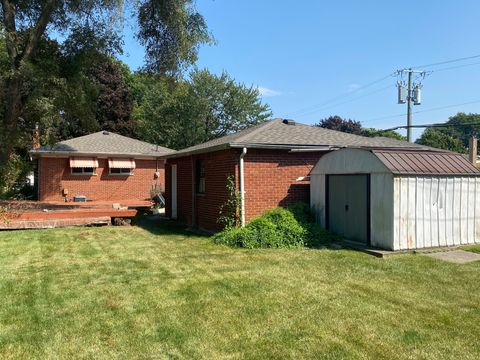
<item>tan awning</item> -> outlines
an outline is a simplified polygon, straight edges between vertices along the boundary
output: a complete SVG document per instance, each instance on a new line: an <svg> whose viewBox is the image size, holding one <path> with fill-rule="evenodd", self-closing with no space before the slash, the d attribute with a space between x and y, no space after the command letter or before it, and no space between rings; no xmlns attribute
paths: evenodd
<svg viewBox="0 0 480 360"><path fill-rule="evenodd" d="M116 158L112 158L114 159L109 159L109 168L114 169L119 169L117 168L124 169L135 169L135 161L134 159Z"/></svg>
<svg viewBox="0 0 480 360"><path fill-rule="evenodd" d="M98 160L95 158L70 158L70 167L73 168L98 168Z"/></svg>

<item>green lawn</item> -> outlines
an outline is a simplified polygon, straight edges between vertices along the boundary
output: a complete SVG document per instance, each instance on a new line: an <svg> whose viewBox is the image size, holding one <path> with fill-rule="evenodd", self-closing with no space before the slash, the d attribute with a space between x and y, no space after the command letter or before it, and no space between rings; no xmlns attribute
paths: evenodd
<svg viewBox="0 0 480 360"><path fill-rule="evenodd" d="M419 255L403 255L383 260L349 250L239 250L213 245L208 238L194 235L164 225L156 228L122 227L83 228L10 232L0 232L0 358L68 359L72 358L95 359L109 358L132 359L320 359L368 358L377 359L480 359L480 262L463 265L451 264Z"/></svg>
<svg viewBox="0 0 480 360"><path fill-rule="evenodd" d="M468 251L474 252L476 253L480 253L480 245L471 245L467 246L463 246L462 249Z"/></svg>

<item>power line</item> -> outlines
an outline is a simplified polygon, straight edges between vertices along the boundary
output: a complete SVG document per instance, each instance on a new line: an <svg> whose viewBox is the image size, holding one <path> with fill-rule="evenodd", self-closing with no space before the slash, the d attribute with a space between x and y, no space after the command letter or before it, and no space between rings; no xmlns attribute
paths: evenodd
<svg viewBox="0 0 480 360"><path fill-rule="evenodd" d="M348 103L356 100L379 92L384 90L389 87L382 88L370 93L342 102L335 104L340 100L347 98L365 89L383 81L397 74L397 72L394 72L353 90L339 95L323 102L300 109L287 114L288 117L303 116L312 114L316 112ZM478 58L480 58L480 54L471 56L453 59L412 67L411 69L434 67L440 65L458 62ZM442 68L434 70L430 70L422 73L423 76L428 75L434 72L445 71L453 69L477 65L479 66L480 62L475 62L473 63L464 64L456 66ZM373 119L376 120L400 116L404 116L406 114L400 114L387 117ZM413 113L418 113L428 111L434 111L431 110L412 112ZM459 105L451 105L455 107Z"/></svg>
<svg viewBox="0 0 480 360"><path fill-rule="evenodd" d="M436 123L435 123L434 124L430 124L412 125L403 125L383 130L380 130L385 132L389 131L393 131L398 129L415 128L421 128L450 127L463 127L480 126L480 123L459 124Z"/></svg>
<svg viewBox="0 0 480 360"><path fill-rule="evenodd" d="M476 55L465 57L453 59L440 62L428 64L417 66L411 67L414 68L423 68L432 67L449 63L460 62L458 61L463 61L476 58L480 58L480 54L478 55Z"/></svg>
<svg viewBox="0 0 480 360"><path fill-rule="evenodd" d="M449 67L442 68L434 70L428 72L429 74L432 73L436 72L443 71L460 68L477 65L480 64L480 62L473 62L475 63L471 63L460 65Z"/></svg>
<svg viewBox="0 0 480 360"><path fill-rule="evenodd" d="M480 100L475 100L473 101L472 101L461 103L443 106L440 107L430 108L413 112L414 114L421 113L429 112L439 110L455 107L460 106L472 104L476 103L480 103ZM399 114L386 116L371 119L364 122L371 122L379 120L383 120L393 118L404 116L407 114L405 113L401 113L403 114Z"/></svg>
<svg viewBox="0 0 480 360"><path fill-rule="evenodd" d="M299 113L295 116L299 116L301 115L303 116L312 114L317 112L336 107L337 106L343 105L371 95L381 92L385 90L393 87L394 86L390 84L389 86L383 87L371 92L369 92L360 96L342 102L324 106L316 109L312 109L311 111Z"/></svg>
<svg viewBox="0 0 480 360"><path fill-rule="evenodd" d="M350 96L360 91L372 86L385 80L393 76L394 72L385 76L353 90L339 95L332 98L323 102L301 109L294 111L286 116L297 116L301 115L305 112L309 112L320 107L320 108L330 104L331 103Z"/></svg>

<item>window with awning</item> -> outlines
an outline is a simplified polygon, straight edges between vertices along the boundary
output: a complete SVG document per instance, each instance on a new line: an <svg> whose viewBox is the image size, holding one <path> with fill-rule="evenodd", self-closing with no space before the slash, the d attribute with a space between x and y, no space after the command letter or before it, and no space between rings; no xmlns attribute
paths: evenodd
<svg viewBox="0 0 480 360"><path fill-rule="evenodd" d="M95 158L86 158L74 157L69 159L70 169L71 167L71 173L75 175L94 175L96 170L97 167L98 169L98 160Z"/></svg>
<svg viewBox="0 0 480 360"><path fill-rule="evenodd" d="M109 170L110 174L115 175L132 175L133 171L134 170L136 166L135 161L134 159L120 158L112 158L108 160L109 166Z"/></svg>
<svg viewBox="0 0 480 360"><path fill-rule="evenodd" d="M70 167L73 168L98 168L98 160L95 158L83 158L74 157L70 158Z"/></svg>

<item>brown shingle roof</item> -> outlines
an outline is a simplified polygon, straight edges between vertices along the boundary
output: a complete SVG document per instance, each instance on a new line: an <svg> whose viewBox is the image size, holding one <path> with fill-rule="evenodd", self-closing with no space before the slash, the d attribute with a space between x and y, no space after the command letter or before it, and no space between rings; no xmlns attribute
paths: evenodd
<svg viewBox="0 0 480 360"><path fill-rule="evenodd" d="M181 150L171 154L172 157L181 156L196 153L207 152L230 147L260 147L285 148L290 149L294 148L323 147L352 147L375 148L396 148L421 149L432 149L427 147L389 138L381 137L370 138L308 125L297 123L293 125L286 124L283 119L274 119L252 127L245 130L200 144Z"/></svg>
<svg viewBox="0 0 480 360"><path fill-rule="evenodd" d="M67 140L58 143L51 146L43 146L39 149L30 151L31 154L43 154L47 153L70 154L104 154L136 156L149 156L158 157L173 152L174 150L152 144L106 131L99 132Z"/></svg>

